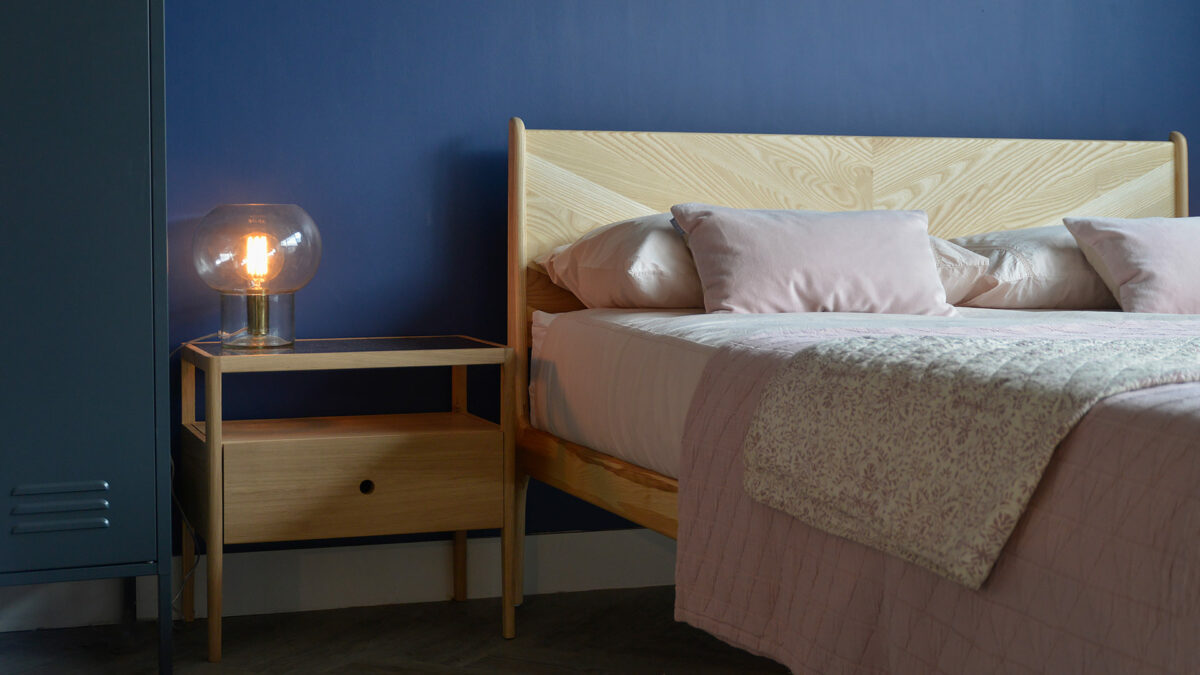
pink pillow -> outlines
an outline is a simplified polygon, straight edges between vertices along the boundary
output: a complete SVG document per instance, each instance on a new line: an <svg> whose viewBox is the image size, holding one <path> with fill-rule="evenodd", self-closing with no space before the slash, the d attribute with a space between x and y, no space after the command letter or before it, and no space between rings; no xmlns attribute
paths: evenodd
<svg viewBox="0 0 1200 675"><path fill-rule="evenodd" d="M1200 314L1200 217L1184 218L1155 218L1138 219L1096 218L1065 218L1064 223L1076 240L1088 260L1118 300L1123 310L1129 312Z"/></svg>
<svg viewBox="0 0 1200 675"><path fill-rule="evenodd" d="M704 306L708 312L770 313L819 311L949 315L955 312L945 299L927 232L927 215L920 211L872 211L835 213L774 210L746 210L692 203L671 207L676 221L686 233L703 289Z"/></svg>
<svg viewBox="0 0 1200 675"><path fill-rule="evenodd" d="M589 232L573 243L559 247L534 261L542 265L554 283L569 290L588 308L694 308L704 305L700 283L687 244L671 224L670 214L663 213L640 217L603 226Z"/></svg>

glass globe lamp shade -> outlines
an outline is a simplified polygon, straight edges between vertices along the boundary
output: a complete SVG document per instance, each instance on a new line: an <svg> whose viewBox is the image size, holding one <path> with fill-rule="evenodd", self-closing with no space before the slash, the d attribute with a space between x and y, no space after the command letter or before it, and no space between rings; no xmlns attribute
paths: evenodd
<svg viewBox="0 0 1200 675"><path fill-rule="evenodd" d="M223 344L232 347L255 348L286 346L294 341L294 293L310 281L318 267L322 250L319 231L310 216L298 206L287 204L228 204L216 207L200 221L193 242L193 262L200 277L221 295L221 325L219 335Z"/></svg>

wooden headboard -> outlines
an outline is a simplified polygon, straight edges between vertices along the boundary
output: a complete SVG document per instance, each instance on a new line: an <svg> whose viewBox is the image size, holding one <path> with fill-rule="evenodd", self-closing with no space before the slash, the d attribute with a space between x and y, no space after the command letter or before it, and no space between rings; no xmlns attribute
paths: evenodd
<svg viewBox="0 0 1200 675"><path fill-rule="evenodd" d="M509 342L519 357L517 392L525 392L529 318L533 310L564 311L583 307L576 298L529 265L536 256L604 224L632 217L668 211L673 204L696 201L743 208L779 208L820 210L923 209L928 213L931 234L944 237L1055 224L1068 215L1131 217L1187 215L1187 166L1185 137L1174 131L1167 142L717 134L645 132L526 130L519 117L510 121L509 156ZM520 425L527 425L527 397L517 396Z"/></svg>

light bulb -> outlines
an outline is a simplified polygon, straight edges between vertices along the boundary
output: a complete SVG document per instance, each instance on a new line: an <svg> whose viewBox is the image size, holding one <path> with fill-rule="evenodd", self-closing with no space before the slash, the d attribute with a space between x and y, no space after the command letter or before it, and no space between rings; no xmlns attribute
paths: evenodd
<svg viewBox="0 0 1200 675"><path fill-rule="evenodd" d="M254 288L264 288L265 283L275 278L284 267L284 253L280 250L278 240L268 234L257 232L245 236L244 254L240 267L242 274L250 281Z"/></svg>
<svg viewBox="0 0 1200 675"><path fill-rule="evenodd" d="M221 293L221 339L225 345L238 347L269 347L290 344L294 338L294 293L311 279L318 267L322 248L319 231L307 213L296 205L240 204L219 206L207 214L198 226L193 244L193 261L197 271L207 284Z"/></svg>

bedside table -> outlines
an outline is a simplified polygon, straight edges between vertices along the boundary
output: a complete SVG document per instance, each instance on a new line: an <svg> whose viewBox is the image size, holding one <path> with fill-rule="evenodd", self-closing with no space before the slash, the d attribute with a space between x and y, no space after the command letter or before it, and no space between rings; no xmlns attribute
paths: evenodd
<svg viewBox="0 0 1200 675"><path fill-rule="evenodd" d="M454 599L466 598L466 530L500 527L502 552L502 635L515 635L513 565L514 517L513 349L464 336L296 340L293 347L266 350L224 349L219 342L188 343L181 353L182 419L180 463L176 484L185 519L207 542L208 660L221 660L223 544L229 544L453 531ZM451 366L452 391L449 411L434 413L224 421L222 417L222 373L412 367L416 366ZM467 413L467 366L479 364L501 364L501 425L494 424ZM206 419L196 420L196 369L204 372ZM194 619L194 578L187 579L181 599L185 621ZM183 569L190 570L196 560L191 535L183 536Z"/></svg>

